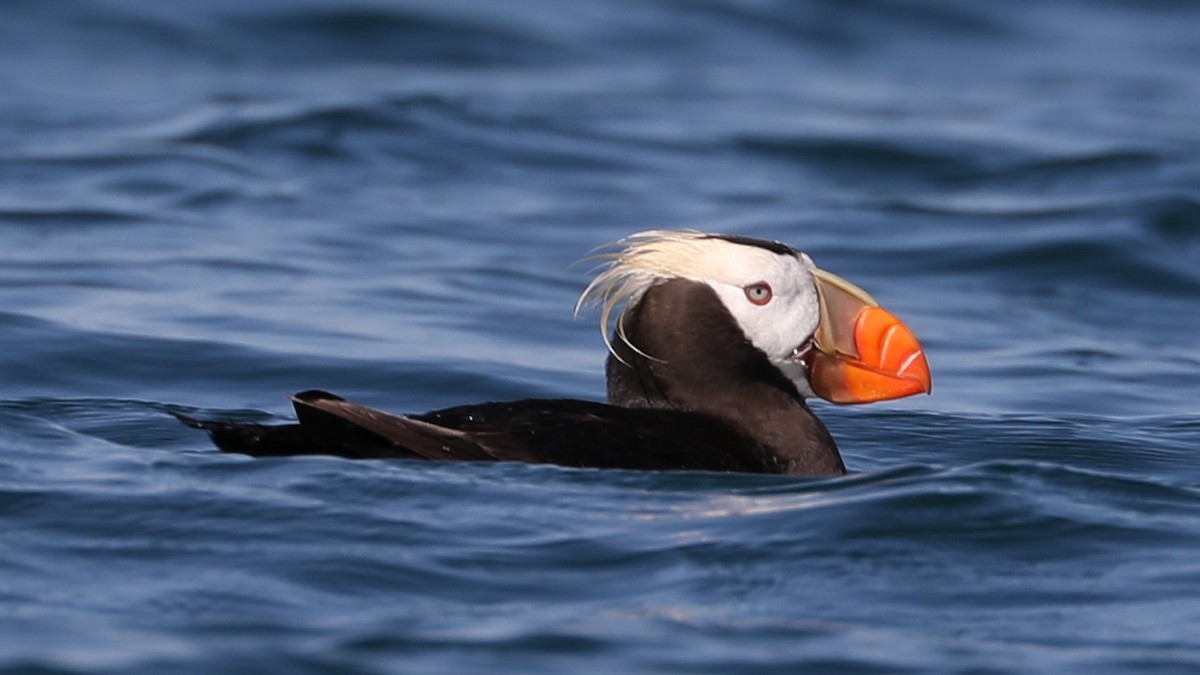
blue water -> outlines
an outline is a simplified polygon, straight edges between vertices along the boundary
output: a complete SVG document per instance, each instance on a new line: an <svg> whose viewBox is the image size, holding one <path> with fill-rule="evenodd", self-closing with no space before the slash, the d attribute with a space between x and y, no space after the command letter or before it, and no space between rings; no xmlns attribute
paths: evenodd
<svg viewBox="0 0 1200 675"><path fill-rule="evenodd" d="M49 673L1196 672L1200 665L1200 25L1200 6L1184 0L1007 2L770 0L530 2L9 0L0 23L0 671ZM934 373L934 396L855 408L818 405L854 474L830 479L575 470L545 466L346 461L330 458L259 460L221 454L167 412L263 421L288 419L287 394L315 386L397 412L525 396L602 397L603 346L592 317L570 316L588 267L571 265L595 246L644 228L688 228L782 239L872 292L922 338Z"/></svg>

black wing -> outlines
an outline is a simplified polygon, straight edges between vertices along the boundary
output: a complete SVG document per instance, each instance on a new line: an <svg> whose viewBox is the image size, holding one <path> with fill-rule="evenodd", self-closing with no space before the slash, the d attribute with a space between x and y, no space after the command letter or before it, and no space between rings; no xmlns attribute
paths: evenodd
<svg viewBox="0 0 1200 675"><path fill-rule="evenodd" d="M780 473L786 469L758 444L712 416L678 411L625 408L601 403L563 399L534 399L463 406L412 416L397 415L362 406L325 392L308 390L293 397L299 423L279 426L203 421L177 414L185 424L208 431L221 450L259 456L319 454L353 458L395 458L482 461L518 461L582 467L657 470L696 470Z"/></svg>

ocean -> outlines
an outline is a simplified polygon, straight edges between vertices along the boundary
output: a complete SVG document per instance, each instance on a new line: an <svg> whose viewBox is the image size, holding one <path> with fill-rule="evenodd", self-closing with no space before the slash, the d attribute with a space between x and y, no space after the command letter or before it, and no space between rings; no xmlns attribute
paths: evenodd
<svg viewBox="0 0 1200 675"><path fill-rule="evenodd" d="M1200 4L1179 0L1062 0L998 3L910 0L283 1L9 0L0 28L0 673L1196 673L1200 667ZM782 240L871 292L923 341L934 377L933 395L858 407L813 404L840 444L851 474L832 478L585 470L539 465L248 457L221 453L169 414L266 422L290 420L289 394L315 387L398 413L521 397L604 398L604 347L594 314L571 315L596 247L642 229L698 229Z"/></svg>

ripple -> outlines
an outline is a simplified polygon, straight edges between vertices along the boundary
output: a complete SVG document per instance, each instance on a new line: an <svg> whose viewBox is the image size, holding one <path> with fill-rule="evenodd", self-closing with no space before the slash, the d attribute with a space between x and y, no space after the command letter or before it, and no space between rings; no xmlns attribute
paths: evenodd
<svg viewBox="0 0 1200 675"><path fill-rule="evenodd" d="M175 130L175 140L187 143L199 143L247 149L259 144L281 143L292 147L302 154L330 157L338 155L339 139L349 131L373 131L386 130L399 135L411 130L411 125L394 113L410 106L444 105L436 99L418 99L396 106L353 105L253 107L205 116L192 122L192 128Z"/></svg>
<svg viewBox="0 0 1200 675"><path fill-rule="evenodd" d="M552 44L538 35L499 23L472 20L468 17L378 8L330 7L324 7L229 14L224 17L223 30L246 38L238 40L243 49L252 44L257 56L292 62L321 61L322 55L337 54L339 58L356 57L373 61L395 61L409 63L442 63L461 67L509 65L569 57L570 51L560 44ZM256 39L264 33L275 35L277 39L267 42Z"/></svg>
<svg viewBox="0 0 1200 675"><path fill-rule="evenodd" d="M811 165L820 171L847 174L902 176L907 180L916 177L926 180L951 180L977 171L972 160L953 153L940 153L926 147L907 146L892 140L876 140L747 136L734 142L739 150L754 155Z"/></svg>
<svg viewBox="0 0 1200 675"><path fill-rule="evenodd" d="M1187 298L1200 291L1200 273L1188 263L1187 244L1171 246L1145 222L1155 223L1158 212L1174 213L1173 201L1150 198L1120 205L1053 207L1030 212L1027 204L1019 207L1019 212L1000 215L973 207L960 212L980 215L978 226L954 234L933 232L929 237L910 239L905 245L925 256L924 266L950 273L969 273L971 277L991 276L1005 279L1011 290L1035 287L1078 290L1105 288L1120 294L1148 294L1162 298ZM995 240L988 236L988 228L1006 227L1014 236Z"/></svg>
<svg viewBox="0 0 1200 675"><path fill-rule="evenodd" d="M1195 247L1200 240L1200 197L1178 197L1161 200L1149 206L1145 225L1147 231L1160 238L1169 245L1180 246L1190 249Z"/></svg>
<svg viewBox="0 0 1200 675"><path fill-rule="evenodd" d="M1118 180L1115 175L1124 175L1160 171L1171 159L1161 153L1146 150L1117 148L1111 150L1064 155L1016 162L1001 169L981 173L976 179L1003 183L1047 186L1045 185L1080 184L1089 182L1114 183Z"/></svg>
<svg viewBox="0 0 1200 675"><path fill-rule="evenodd" d="M0 223L10 226L47 227L78 227L124 225L131 223L145 222L151 219L149 215L127 210L80 207L47 207L38 208L0 208Z"/></svg>

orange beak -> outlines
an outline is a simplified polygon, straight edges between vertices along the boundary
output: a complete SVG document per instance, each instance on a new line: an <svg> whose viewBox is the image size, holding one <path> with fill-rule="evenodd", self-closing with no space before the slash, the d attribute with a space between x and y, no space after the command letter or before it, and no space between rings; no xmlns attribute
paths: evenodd
<svg viewBox="0 0 1200 675"><path fill-rule="evenodd" d="M931 392L931 376L923 349L910 330L894 315L879 307L875 299L854 284L823 270L814 268L813 272L821 302L821 319L813 339L813 348L803 358L807 361L809 382L814 394L834 403L865 403Z"/></svg>

